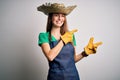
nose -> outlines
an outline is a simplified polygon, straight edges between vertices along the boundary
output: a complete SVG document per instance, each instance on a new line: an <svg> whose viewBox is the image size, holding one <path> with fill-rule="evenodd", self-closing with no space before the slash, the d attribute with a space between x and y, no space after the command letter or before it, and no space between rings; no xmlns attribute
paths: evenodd
<svg viewBox="0 0 120 80"><path fill-rule="evenodd" d="M58 19L61 20L61 16L59 14Z"/></svg>
<svg viewBox="0 0 120 80"><path fill-rule="evenodd" d="M62 15L59 15L58 19L60 20L64 17Z"/></svg>

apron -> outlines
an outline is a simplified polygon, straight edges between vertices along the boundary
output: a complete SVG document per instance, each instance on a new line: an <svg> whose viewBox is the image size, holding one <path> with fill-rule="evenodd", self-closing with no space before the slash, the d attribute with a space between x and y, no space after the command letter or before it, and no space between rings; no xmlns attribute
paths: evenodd
<svg viewBox="0 0 120 80"><path fill-rule="evenodd" d="M74 56L74 48L72 44L70 43L69 43L64 46L63 47L61 51L60 52L53 61L49 61L49 68L47 80L80 80L79 77L78 72L75 65ZM58 43L58 41L53 41L51 42L50 43L50 47L51 49L57 45Z"/></svg>

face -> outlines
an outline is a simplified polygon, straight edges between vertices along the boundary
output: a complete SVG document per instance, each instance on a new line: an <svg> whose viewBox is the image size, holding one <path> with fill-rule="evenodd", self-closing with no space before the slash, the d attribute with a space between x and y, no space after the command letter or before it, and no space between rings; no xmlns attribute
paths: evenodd
<svg viewBox="0 0 120 80"><path fill-rule="evenodd" d="M56 12L54 15L53 13L52 20L53 26L57 27L61 27L63 24L65 20L65 15L63 14L58 13L58 15Z"/></svg>

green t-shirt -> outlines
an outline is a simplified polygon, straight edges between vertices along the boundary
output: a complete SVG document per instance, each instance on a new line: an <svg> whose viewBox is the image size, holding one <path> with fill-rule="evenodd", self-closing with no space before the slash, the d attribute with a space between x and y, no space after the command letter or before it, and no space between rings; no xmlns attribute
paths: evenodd
<svg viewBox="0 0 120 80"><path fill-rule="evenodd" d="M43 43L50 43L49 38L49 32L44 32L46 33L40 33L39 36L38 44L41 46ZM57 39L55 37L51 35L51 41L57 41ZM73 42L74 46L76 46L76 42L74 34L73 36Z"/></svg>

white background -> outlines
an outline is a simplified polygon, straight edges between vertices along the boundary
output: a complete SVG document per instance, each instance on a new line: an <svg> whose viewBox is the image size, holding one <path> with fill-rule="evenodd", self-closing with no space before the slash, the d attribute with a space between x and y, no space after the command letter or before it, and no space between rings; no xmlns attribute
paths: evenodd
<svg viewBox="0 0 120 80"><path fill-rule="evenodd" d="M42 52L40 47L37 44L38 40L38 36L40 32L45 32L46 28L47 16L40 12L38 12L36 8L40 5L47 2L56 2L63 3L66 5L77 5L77 6L71 14L67 16L68 25L70 30L74 29L78 29L78 32L75 33L75 35L77 43L77 52L80 53L88 42L90 37L92 36L95 38L94 42L101 41L104 43L98 49L97 53L95 55L91 55L86 58L83 59L77 63L76 64L81 80L120 80L120 64L119 62L120 50L119 44L120 46L120 34L119 30L120 26L120 0L49 0L43 1L45 0L0 0L0 80L46 80L47 76L48 67L48 63L47 60Z"/></svg>

